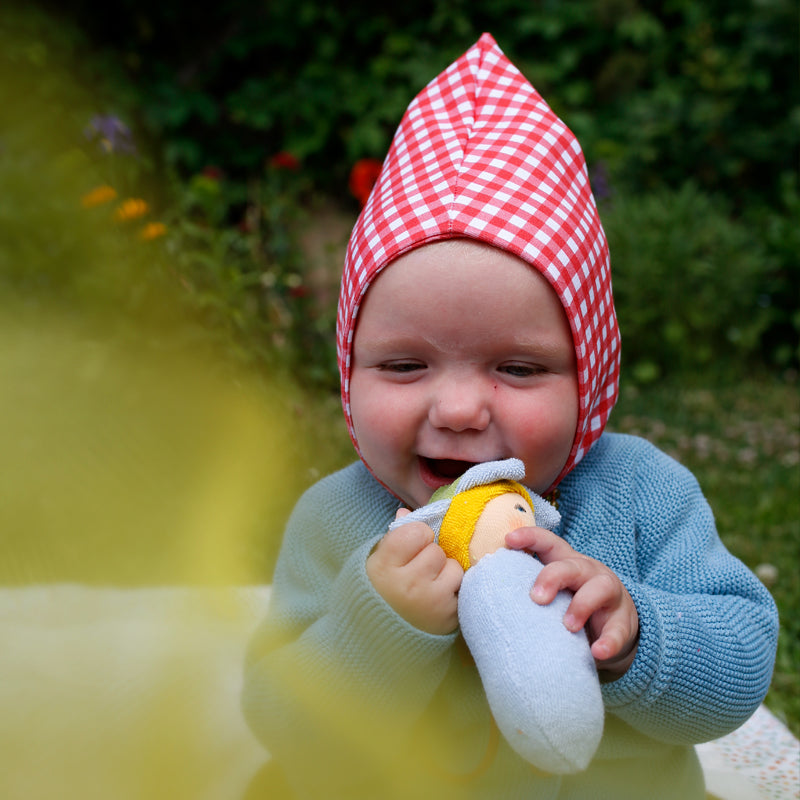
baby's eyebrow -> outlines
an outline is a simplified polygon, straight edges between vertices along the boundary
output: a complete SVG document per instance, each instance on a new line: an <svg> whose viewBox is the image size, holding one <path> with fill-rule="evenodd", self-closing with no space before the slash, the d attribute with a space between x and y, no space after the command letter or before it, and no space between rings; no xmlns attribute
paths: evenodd
<svg viewBox="0 0 800 800"><path fill-rule="evenodd" d="M406 332L391 333L391 332L382 331L365 338L359 339L357 335L354 344L358 346L373 349L389 349L404 350L426 344L431 344L422 334L418 333L411 334Z"/></svg>
<svg viewBox="0 0 800 800"><path fill-rule="evenodd" d="M420 345L423 341L420 337L398 336L378 336L367 339L356 341L355 346L363 350L374 351L386 351L402 353Z"/></svg>
<svg viewBox="0 0 800 800"><path fill-rule="evenodd" d="M560 361L567 357L574 357L573 347L566 347L554 337L518 338L511 334L506 336L501 333L494 342L487 340L487 349L480 358L490 358L499 361ZM427 348L433 351L440 350L435 340L431 340L420 331L412 333L404 331L393 332L375 331L369 338L360 338L356 335L354 346L354 354L359 351L364 355L386 357L404 357L419 354Z"/></svg>
<svg viewBox="0 0 800 800"><path fill-rule="evenodd" d="M566 348L555 339L538 339L534 340L525 340L517 341L507 348L511 352L518 350L521 354L529 353L533 353L538 355L553 356L561 355Z"/></svg>

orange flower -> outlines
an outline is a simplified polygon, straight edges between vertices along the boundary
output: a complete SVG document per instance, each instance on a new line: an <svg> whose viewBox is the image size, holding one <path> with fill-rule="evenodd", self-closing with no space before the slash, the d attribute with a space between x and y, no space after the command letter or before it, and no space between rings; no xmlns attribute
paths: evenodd
<svg viewBox="0 0 800 800"><path fill-rule="evenodd" d="M144 226L139 235L140 238L147 241L155 239L166 234L166 226L160 222L151 222Z"/></svg>
<svg viewBox="0 0 800 800"><path fill-rule="evenodd" d="M108 185L102 185L94 188L81 198L81 203L84 208L89 208L101 205L107 203L116 198L117 194L116 190L112 187Z"/></svg>
<svg viewBox="0 0 800 800"><path fill-rule="evenodd" d="M120 221L125 221L135 219L140 217L147 213L149 209L148 204L143 200L139 198L128 198L116 209L114 216L115 220Z"/></svg>
<svg viewBox="0 0 800 800"><path fill-rule="evenodd" d="M380 161L370 158L364 158L356 162L353 166L351 170L348 183L351 194L358 200L362 207L366 204L372 189L379 175L382 165Z"/></svg>

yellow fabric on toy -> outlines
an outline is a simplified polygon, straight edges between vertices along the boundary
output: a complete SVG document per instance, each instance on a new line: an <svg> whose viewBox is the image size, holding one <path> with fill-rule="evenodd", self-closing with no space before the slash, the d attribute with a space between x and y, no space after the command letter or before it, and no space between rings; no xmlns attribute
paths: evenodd
<svg viewBox="0 0 800 800"><path fill-rule="evenodd" d="M533 503L527 490L522 484L509 480L500 480L487 485L481 485L466 490L455 495L443 519L439 532L438 543L448 556L457 560L465 571L471 566L469 551L469 546L476 524L486 505L491 499L509 492L520 494L532 507Z"/></svg>

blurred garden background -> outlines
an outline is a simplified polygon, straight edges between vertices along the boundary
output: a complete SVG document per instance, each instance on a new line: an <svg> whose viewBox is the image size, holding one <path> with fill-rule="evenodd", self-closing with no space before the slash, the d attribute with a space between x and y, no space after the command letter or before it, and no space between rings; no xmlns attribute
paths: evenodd
<svg viewBox="0 0 800 800"><path fill-rule="evenodd" d="M694 470L715 511L722 539L768 584L781 610L781 639L769 706L800 734L800 403L798 396L800 249L798 10L795 0L521 0L404 2L383 13L362 0L337 5L311 0L228 0L202 10L180 0L4 2L0 11L0 332L2 470L14 479L0 488L4 583L50 580L99 582L268 581L286 516L303 487L354 458L340 415L333 331L338 277L346 240L405 107L422 87L488 30L581 141L608 237L623 344L622 394L610 427L647 437ZM217 540L229 519L216 502L201 503L192 526L170 525L198 501L198 480L212 500L221 483L244 533L222 558ZM189 574L182 566L198 524L211 543ZM225 466L221 474L204 468L209 459Z"/></svg>

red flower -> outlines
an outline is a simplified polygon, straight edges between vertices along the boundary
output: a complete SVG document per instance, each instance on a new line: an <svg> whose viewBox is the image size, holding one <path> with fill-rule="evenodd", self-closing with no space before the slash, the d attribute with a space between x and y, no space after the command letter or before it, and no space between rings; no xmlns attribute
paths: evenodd
<svg viewBox="0 0 800 800"><path fill-rule="evenodd" d="M281 169L295 171L300 168L300 161L295 155L288 151L280 151L271 157L268 162L269 166L277 169Z"/></svg>
<svg viewBox="0 0 800 800"><path fill-rule="evenodd" d="M222 180L224 176L224 171L220 168L213 165L209 165L204 167L201 173L203 176L211 180L218 181Z"/></svg>
<svg viewBox="0 0 800 800"><path fill-rule="evenodd" d="M353 166L351 170L348 183L351 194L358 200L362 207L366 204L372 189L379 175L382 165L380 161L370 158L364 158L356 162Z"/></svg>

